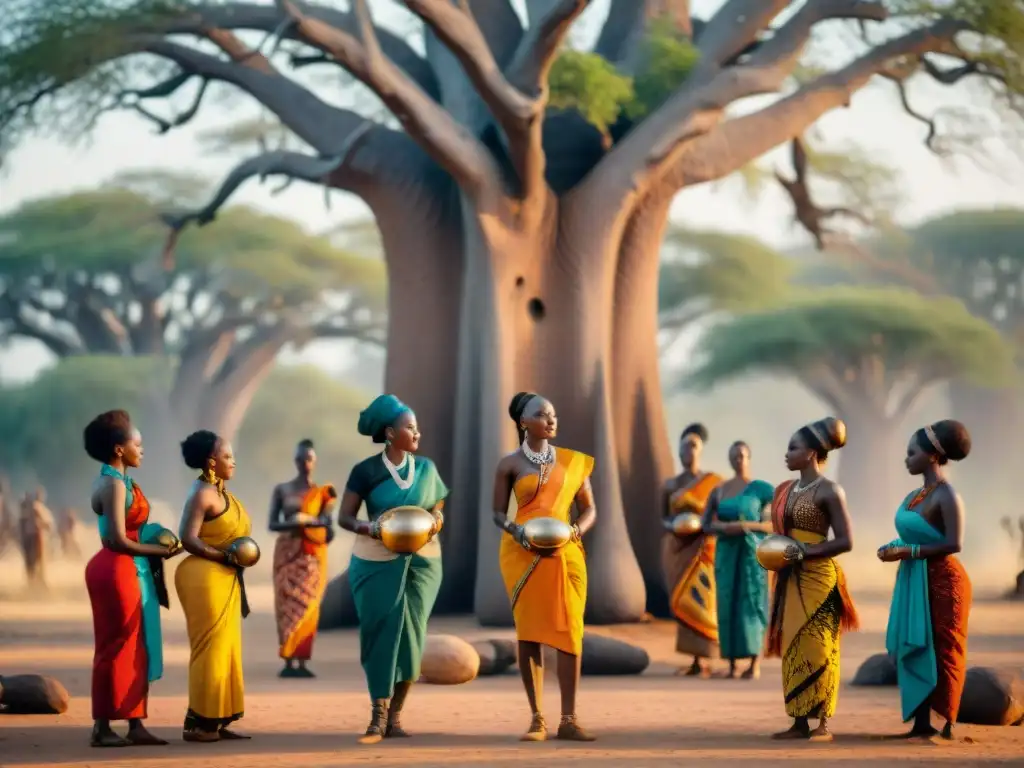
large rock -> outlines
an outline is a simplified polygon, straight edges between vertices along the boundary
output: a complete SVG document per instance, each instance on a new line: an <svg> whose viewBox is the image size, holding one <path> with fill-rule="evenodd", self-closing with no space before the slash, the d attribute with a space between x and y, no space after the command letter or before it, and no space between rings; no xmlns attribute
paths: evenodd
<svg viewBox="0 0 1024 768"><path fill-rule="evenodd" d="M898 686L897 673L897 666L888 654L883 653L871 656L861 664L850 684L854 686Z"/></svg>
<svg viewBox="0 0 1024 768"><path fill-rule="evenodd" d="M33 674L0 676L0 712L8 714L31 715L45 715L62 714L67 711L70 697L64 686L54 678Z"/></svg>
<svg viewBox="0 0 1024 768"><path fill-rule="evenodd" d="M477 677L480 668L481 659L476 649L468 642L458 637L450 635L428 635L421 665L421 678L423 682L440 685L454 685L466 683Z"/></svg>
<svg viewBox="0 0 1024 768"><path fill-rule="evenodd" d="M329 582L322 600L318 628L327 630L354 627L358 626L358 618L346 569L346 571Z"/></svg>
<svg viewBox="0 0 1024 768"><path fill-rule="evenodd" d="M475 642L471 644L480 657L479 676L490 676L503 674L516 665L516 643L512 641L490 639Z"/></svg>
<svg viewBox="0 0 1024 768"><path fill-rule="evenodd" d="M1024 680L1019 670L1000 670L984 667L968 668L957 722L993 726L1020 725L1024 720Z"/></svg>
<svg viewBox="0 0 1024 768"><path fill-rule="evenodd" d="M638 675L645 671L650 662L649 656L644 649L616 639L592 633L584 633L581 663L581 674L587 676ZM545 676L554 678L556 674L557 654L555 650L545 646L543 652Z"/></svg>
<svg viewBox="0 0 1024 768"><path fill-rule="evenodd" d="M644 649L616 639L596 634L584 633L581 666L582 674L587 676L614 675L639 675L648 667L650 661L649 656Z"/></svg>

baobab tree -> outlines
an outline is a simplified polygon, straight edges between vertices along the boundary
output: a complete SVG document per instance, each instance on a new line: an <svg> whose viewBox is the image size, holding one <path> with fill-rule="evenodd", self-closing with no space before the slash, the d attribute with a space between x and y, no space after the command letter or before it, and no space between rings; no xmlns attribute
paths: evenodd
<svg viewBox="0 0 1024 768"><path fill-rule="evenodd" d="M390 331L387 387L410 399L435 441L428 446L459 491L446 532L447 605L457 604L475 583L475 609L482 622L508 622L508 604L494 560L474 553L495 550L500 533L486 521L493 467L514 439L505 408L515 389L540 390L560 408L563 443L598 456L594 484L602 519L586 543L591 564L590 621L636 620L644 609L644 582L630 545L624 514L654 515L657 483L671 468L657 369L657 257L671 199L681 190L723 177L803 132L824 113L842 107L878 74L904 87L917 72L951 84L967 74L995 75L1016 70L1013 49L978 46L978 39L1017 31L1020 12L1011 0L956 0L931 7L894 0L726 0L708 20L692 20L688 0L613 0L594 53L572 56L566 65L619 75L600 94L616 93L622 108L618 117L563 97L552 105L574 108L549 115L549 78L571 26L589 4L586 0L527 0L525 26L508 0L406 0L401 4L422 22L427 37L424 57L374 23L367 0L353 0L349 10L288 0L267 5L150 0L133 4L62 0L28 4L27 17L0 58L1 131L14 136L39 125L51 96L58 107L84 93L116 97L110 103L143 111L164 131L186 121L198 106L173 119L158 118L141 102L173 93L189 82L227 82L250 94L312 148L312 154L275 150L240 164L210 207L173 223L206 222L240 181L256 175L284 175L354 192L368 204L382 229L389 268ZM395 116L400 130L327 103L278 69L281 62L341 67L370 89ZM789 88L811 35L819 27L841 21L859 22L866 36L848 60ZM672 89L644 88L641 105L622 84L652 85L651 23L666 10L682 52ZM136 53L175 66L168 78L141 88ZM263 51L235 35L248 30L264 31L283 45ZM750 96L779 95L765 106L738 116L728 108ZM931 54L960 61L958 69L942 70Z"/></svg>
<svg viewBox="0 0 1024 768"><path fill-rule="evenodd" d="M321 237L311 236L292 221L238 207L226 210L220 226L185 233L172 265L162 263L161 251L166 232L156 202L139 192L111 186L92 191L39 199L0 217L0 342L17 337L37 341L58 358L104 355L165 357L167 364L152 381L137 383L152 390L149 407L136 415L145 427L153 462L179 467L177 443L184 431L207 427L234 440L256 392L269 375L281 350L320 339L341 339L380 345L384 338L384 275L381 261L351 255ZM150 490L161 495L180 493L182 485L169 475ZM166 194L173 180L161 175L158 187ZM142 187L147 180L137 173L130 181ZM169 389L164 373L173 371Z"/></svg>

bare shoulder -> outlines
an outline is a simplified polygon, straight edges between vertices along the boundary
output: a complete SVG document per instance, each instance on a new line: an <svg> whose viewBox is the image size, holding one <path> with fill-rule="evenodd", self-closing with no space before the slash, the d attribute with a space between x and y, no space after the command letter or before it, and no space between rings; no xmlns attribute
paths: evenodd
<svg viewBox="0 0 1024 768"><path fill-rule="evenodd" d="M519 462L519 449L503 456L499 461L497 467L497 472L499 473L506 474L515 471Z"/></svg>
<svg viewBox="0 0 1024 768"><path fill-rule="evenodd" d="M963 505L963 499L953 486L948 483L941 483L934 491L936 501L943 506L953 506L955 507Z"/></svg>
<svg viewBox="0 0 1024 768"><path fill-rule="evenodd" d="M819 492L821 499L845 501L845 490L838 482L825 478L822 481Z"/></svg>

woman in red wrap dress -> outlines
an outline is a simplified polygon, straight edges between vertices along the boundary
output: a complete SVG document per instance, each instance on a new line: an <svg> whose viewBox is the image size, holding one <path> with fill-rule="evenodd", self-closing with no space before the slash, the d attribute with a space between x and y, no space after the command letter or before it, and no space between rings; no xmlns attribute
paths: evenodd
<svg viewBox="0 0 1024 768"><path fill-rule="evenodd" d="M143 453L141 437L125 411L115 410L97 416L84 430L84 446L89 456L104 465L92 488L91 507L97 516L103 546L86 567L85 578L93 613L95 648L92 677L92 712L94 723L90 745L97 747L120 747L132 745L163 745L168 743L152 734L142 724L146 717L150 674L144 627L143 588L140 584L140 573L150 574L149 568L136 562L152 557L167 558L180 552L180 542L171 547L140 543L140 531L148 520L150 506L141 490L125 473L141 464ZM128 720L128 736L122 737L111 728L111 721Z"/></svg>

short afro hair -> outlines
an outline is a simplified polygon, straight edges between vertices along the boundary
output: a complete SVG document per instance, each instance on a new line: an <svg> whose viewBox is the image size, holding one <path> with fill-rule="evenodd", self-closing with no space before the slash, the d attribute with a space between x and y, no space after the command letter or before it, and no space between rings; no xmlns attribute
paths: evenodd
<svg viewBox="0 0 1024 768"><path fill-rule="evenodd" d="M127 411L118 409L105 412L95 417L83 430L83 442L86 453L97 462L109 463L114 457L116 447L127 443L131 437L133 430L131 419Z"/></svg>

